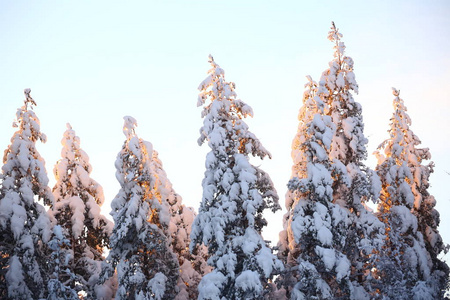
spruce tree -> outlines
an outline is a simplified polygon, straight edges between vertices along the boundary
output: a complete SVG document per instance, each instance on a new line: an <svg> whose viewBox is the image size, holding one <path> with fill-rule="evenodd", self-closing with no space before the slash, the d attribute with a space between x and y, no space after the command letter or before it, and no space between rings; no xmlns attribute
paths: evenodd
<svg viewBox="0 0 450 300"><path fill-rule="evenodd" d="M199 285L199 299L260 299L268 292L269 280L282 269L282 264L275 256L268 244L261 236L261 230L268 224L262 213L267 209L274 211L279 209L278 198L270 178L263 170L249 163L249 154L263 158L271 154L264 148L254 134L250 132L243 118L253 115L252 108L237 98L234 84L225 80L224 72L210 56L209 61L212 67L209 71L207 77L199 86L200 92L198 106L203 106L202 116L204 120L200 131L199 146L206 141L211 150L207 155L205 176L202 183L203 189L203 196L199 211L192 228L190 249L194 251L197 245L204 244L208 249L209 256L208 264L214 269L203 277Z"/></svg>
<svg viewBox="0 0 450 300"><path fill-rule="evenodd" d="M88 155L81 149L80 140L68 123L67 128L61 141L63 148L61 152L62 158L55 164L54 171L56 182L53 191L55 202L52 212L58 224L64 228L71 245L71 258L68 267L72 273L78 275L78 282L70 288L83 292L88 299L96 298L94 288L101 270L101 263L104 259L104 248L108 246L108 240L114 224L101 214L100 208L104 201L103 190L101 186L89 176L92 170Z"/></svg>
<svg viewBox="0 0 450 300"><path fill-rule="evenodd" d="M111 205L115 225L110 240L111 249L105 267L102 271L102 281L113 276L115 270L117 271L118 281L118 288L115 299L173 299L177 292L176 286L179 274L179 267L177 259L170 246L170 242L165 234L169 225L170 220L169 209L166 203L160 200L156 187L157 180L152 161L152 144L141 139L135 134L136 120L129 116L125 117L124 132L126 139L116 161L116 177L122 187Z"/></svg>
<svg viewBox="0 0 450 300"><path fill-rule="evenodd" d="M170 219L169 225L165 234L171 244L172 250L177 257L180 268L180 274L177 285L178 289L176 299L182 300L187 299L197 299L198 295L198 285L202 277L210 271L210 267L206 264L206 259L207 253L205 247L199 247L194 255L189 250L191 228L194 219L196 215L193 209L185 206L182 202L181 196L175 192L159 158L156 150L153 150L152 163L156 175L155 194L161 201L167 203L169 207Z"/></svg>
<svg viewBox="0 0 450 300"><path fill-rule="evenodd" d="M333 201L348 210L351 221L346 234L346 243L343 250L352 264L351 276L355 289L359 290L357 298L369 297L369 293L373 295L378 286L371 273L376 261L378 252L382 246L384 238L384 224L365 206L368 201L377 202L381 186L379 179L375 172L363 164L367 157L366 145L368 141L364 135L364 127L361 104L354 100L352 93L358 93L358 85L355 79L354 70L354 63L351 57L345 55L345 44L341 41L342 35L333 23L327 38L334 44L334 58L329 64L329 68L323 72L320 80L321 84L317 94L328 106L326 114L330 116L336 128L332 140L329 153L330 160L333 164L338 165L345 169L348 176L333 174Z"/></svg>
<svg viewBox="0 0 450 300"><path fill-rule="evenodd" d="M14 134L9 145L4 154L1 178L0 201L0 299L36 299L45 297L45 284L48 279L48 260L46 248L46 244L49 240L51 235L50 221L45 209L40 203L49 206L53 205L53 197L48 186L48 179L45 168L45 163L36 148L36 141L46 142L46 137L40 130L40 121L32 109L36 104L30 95L30 89L24 89L25 97L24 106L17 110L17 120L13 126L19 128Z"/></svg>
<svg viewBox="0 0 450 300"><path fill-rule="evenodd" d="M283 220L284 229L280 234L279 255L285 263L286 269L279 278L279 283L289 299L351 299L355 298L350 277L351 263L343 252L346 242L346 231L351 222L348 211L337 204L333 202L333 173L343 177L347 177L345 167L335 161L330 161L329 154L332 141L336 128L330 116L325 114L329 107L318 94L325 89L321 81L319 85L308 76L308 81L303 97L303 105L300 110L298 130L292 145L292 156L294 163L292 170L292 178L288 184L289 191L286 197L286 204L287 212Z"/></svg>
<svg viewBox="0 0 450 300"><path fill-rule="evenodd" d="M54 272L48 277L50 278L47 284L48 293L47 300L77 300L79 299L77 291L71 287L75 285L75 282L80 282L80 278L71 271L70 262L72 255L70 242L64 229L58 225L53 226L53 236L48 244L51 251L50 269Z"/></svg>
<svg viewBox="0 0 450 300"><path fill-rule="evenodd" d="M431 158L428 148L416 148L421 143L419 139L410 129L411 121L406 108L398 90L393 89L394 99L393 104L395 111L391 119L389 132L390 138L384 141L378 148L376 154L378 158L377 170L382 182L382 189L379 207L379 217L386 224L387 232L386 246L384 250L384 256L378 267L379 276L384 282L384 293L387 297L401 299L442 299L448 284L449 267L437 257L444 248L441 236L438 231L439 219L439 213L434 209L435 199L428 193L429 179L433 164L422 165L423 161Z"/></svg>

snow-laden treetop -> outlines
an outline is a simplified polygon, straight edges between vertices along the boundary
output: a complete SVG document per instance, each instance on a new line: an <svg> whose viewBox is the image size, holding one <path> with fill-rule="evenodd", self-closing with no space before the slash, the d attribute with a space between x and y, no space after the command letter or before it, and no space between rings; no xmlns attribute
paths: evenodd
<svg viewBox="0 0 450 300"><path fill-rule="evenodd" d="M135 135L135 128L137 127L137 123L136 119L130 116L125 116L123 117L124 121L123 132L127 139L129 139L133 136Z"/></svg>
<svg viewBox="0 0 450 300"><path fill-rule="evenodd" d="M210 54L208 61L212 67L208 72L208 76L201 83L198 88L201 91L198 97L197 107L198 106L204 105L208 97L211 101L211 103L217 100L221 101L226 100L230 101L234 106L237 114L241 113L243 118L249 116L253 117L253 112L252 108L240 100L236 98L237 96L235 92L235 84L232 82L226 82L224 77L225 73L223 69L216 63Z"/></svg>
<svg viewBox="0 0 450 300"><path fill-rule="evenodd" d="M32 90L28 88L24 90L25 97L24 104L21 108L17 109L16 116L16 121L13 122L13 127L19 127L22 134L21 139L25 138L30 140L32 142L39 140L45 143L47 139L45 134L40 131L40 122L39 120L33 111L33 106L38 106L30 94ZM13 139L17 136L14 134Z"/></svg>
<svg viewBox="0 0 450 300"><path fill-rule="evenodd" d="M248 116L254 117L252 108L243 101L237 98L235 90L235 83L225 81L225 71L216 63L211 55L209 55L209 62L212 67L208 72L208 76L202 81L198 88L200 91L198 98L197 106L204 105L202 113L204 120L203 126L200 130L201 137L197 140L200 146L207 140L211 148L215 148L225 136L225 128L229 133L234 131L233 136L227 137L233 140L239 141L238 152L245 155L249 154L260 157L262 159L267 156L271 159L271 154L262 145L259 140L254 134L250 132L247 124L242 119ZM216 124L222 124L224 130L215 129Z"/></svg>
<svg viewBox="0 0 450 300"><path fill-rule="evenodd" d="M346 45L340 40L343 36L333 22L328 35L328 39L335 44L333 48L334 50L334 59L329 64L329 69L324 72L320 81L321 88L319 88L318 93L326 96L330 96L341 89L344 91L347 90L351 90L358 94L358 84L356 83L355 76L353 72L354 62L352 58L348 56L345 56ZM328 88L328 91L327 91L323 88Z"/></svg>

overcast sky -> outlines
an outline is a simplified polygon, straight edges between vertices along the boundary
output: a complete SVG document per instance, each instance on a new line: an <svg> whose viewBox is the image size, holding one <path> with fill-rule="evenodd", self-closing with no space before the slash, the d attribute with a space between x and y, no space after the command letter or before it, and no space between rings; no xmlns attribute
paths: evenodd
<svg viewBox="0 0 450 300"><path fill-rule="evenodd" d="M450 1L261 1L21 1L3 0L0 4L0 148L6 149L14 132L11 126L16 111L23 103L23 88L31 88L33 97L38 105L35 109L49 142L36 146L45 160L48 174L53 187L53 166L60 157L62 135L68 121L80 138L82 147L90 157L93 168L92 177L104 187L106 199L104 209L107 215L110 210L109 204L119 189L115 176L114 162L125 138L122 132L123 116L130 115L137 119L139 126L136 132L140 137L153 143L176 190L183 197L184 203L197 209L201 200L201 183L207 146L199 147L196 142L202 121L197 103L197 88L211 66L206 62L209 53L225 71L227 81L235 81L238 97L254 108L255 117L248 121L250 128L273 155L273 160L253 161L270 174L277 188L283 208L287 182L291 173L290 147L298 125L297 116L307 74L318 80L333 56L333 44L326 39L332 20L340 30L347 48L346 54L354 59L359 92L354 98L362 104L369 155L368 166L375 167L375 160L371 154L382 141L388 137L389 120L393 111L391 86L400 89L412 121L412 129L422 141L422 147L429 147L436 166L430 191L436 197L441 217L440 231L446 243L450 243L450 165L449 153L450 83ZM264 237L276 243L284 211L268 218L270 223Z"/></svg>

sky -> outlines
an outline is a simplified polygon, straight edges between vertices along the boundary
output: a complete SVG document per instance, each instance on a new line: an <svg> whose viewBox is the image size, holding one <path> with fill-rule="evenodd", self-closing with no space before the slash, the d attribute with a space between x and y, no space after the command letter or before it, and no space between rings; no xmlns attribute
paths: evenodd
<svg viewBox="0 0 450 300"><path fill-rule="evenodd" d="M276 244L282 224L286 186L291 174L291 144L298 127L297 115L301 105L306 74L317 80L333 58L333 44L326 38L333 20L343 35L347 55L353 58L359 91L355 98L362 106L365 125L365 135L369 140L367 165L374 169L376 161L372 154L383 140L388 138L389 120L392 115L392 86L400 90L412 121L411 129L422 140L422 147L430 148L435 167L429 191L435 196L441 217L440 231L446 244L450 242L450 136L450 54L450 1L443 1L215 1L161 1L48 1L0 0L0 149L6 149L15 130L12 126L17 108L23 105L23 90L28 87L38 106L34 109L41 122L41 128L48 138L46 143L36 145L45 161L51 188L54 184L53 169L62 149L60 142L68 122L72 125L90 159L93 169L91 177L102 185L105 193L104 213L109 215L110 203L120 188L115 176L114 162L126 137L122 134L123 116L131 115L138 120L137 135L153 144L175 189L183 198L184 204L198 209L202 195L201 184L208 145L198 146L197 141L202 123L201 108L196 107L199 83L205 78L210 66L207 61L209 53L225 71L226 80L235 82L237 96L253 108L255 117L246 121L250 129L273 155L271 160L251 160L270 175L278 191L283 211L266 216L269 222L263 236Z"/></svg>

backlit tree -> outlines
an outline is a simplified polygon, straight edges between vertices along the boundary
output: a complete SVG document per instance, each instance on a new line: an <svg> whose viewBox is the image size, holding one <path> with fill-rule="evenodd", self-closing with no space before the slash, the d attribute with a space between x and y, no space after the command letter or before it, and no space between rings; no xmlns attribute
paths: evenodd
<svg viewBox="0 0 450 300"><path fill-rule="evenodd" d="M56 181L53 191L55 202L52 212L58 224L64 229L71 246L71 258L68 267L71 272L79 276L77 284L70 287L84 292L88 298L95 298L94 286L97 282L103 260L104 248L108 246L108 240L112 230L113 224L100 212L104 199L102 187L89 176L92 170L88 155L80 148L80 139L68 123L61 142L63 146L61 153L61 158L54 167L54 173Z"/></svg>
<svg viewBox="0 0 450 300"><path fill-rule="evenodd" d="M332 121L331 117L326 115L327 105L319 95L320 91L325 89L322 81L319 85L308 76L308 81L303 97L303 105L300 110L298 130L292 145L292 156L294 163L292 170L292 177L288 185L289 191L286 196L286 204L287 212L284 217L283 222L284 229L280 234L279 255L285 263L286 269L279 278L279 282L289 299L333 299L342 298L349 299L354 298L353 291L353 286L350 280L351 263L343 252L346 241L346 231L351 222L347 210L333 202L333 174L346 177L346 171L344 166L336 161L330 161L329 154L332 141L336 128Z"/></svg>
<svg viewBox="0 0 450 300"><path fill-rule="evenodd" d="M17 110L17 119L13 126L18 128L11 139L11 143L5 151L1 176L0 204L0 299L38 299L44 297L46 289L44 287L48 278L48 258L46 254L46 244L49 240L51 235L51 228L49 218L42 203L49 206L53 205L53 197L48 186L48 179L45 167L45 163L36 148L36 141L46 142L46 137L40 130L40 121L32 109L36 104L30 95L30 90L26 88L24 106Z"/></svg>
<svg viewBox="0 0 450 300"><path fill-rule="evenodd" d="M398 90L393 89L394 99L393 104L395 111L391 119L389 132L390 138L384 141L378 148L376 154L378 158L377 170L382 182L381 201L379 205L379 217L386 225L387 229L386 246L384 252L386 257L378 267L380 276L384 281L384 294L391 298L438 299L442 298L448 283L449 268L444 262L438 259L438 254L445 249L438 230L439 220L439 213L434 209L435 199L428 192L430 174L433 169L433 164L423 165L423 160L427 160L431 157L428 149L416 147L421 143L417 136L410 130L411 120Z"/></svg>
<svg viewBox="0 0 450 300"><path fill-rule="evenodd" d="M126 140L116 159L116 177L122 187L111 205L115 225L110 240L110 251L105 268L102 272L102 281L112 276L117 270L118 288L115 299L173 299L177 293L176 287L179 274L179 267L177 259L172 250L168 239L165 234L168 229L170 218L169 210L166 202L161 200L156 188L157 180L152 163L152 157L153 149L152 144L141 139L135 134L136 120L129 116L125 117L124 132Z"/></svg>
<svg viewBox="0 0 450 300"><path fill-rule="evenodd" d="M355 289L359 290L357 298L369 297L369 292L373 296L378 284L373 279L371 272L376 262L378 252L382 246L384 238L384 224L365 206L368 201L377 202L381 186L379 179L375 172L363 164L367 157L366 146L368 142L364 135L364 127L361 104L354 100L352 93L358 93L358 85L355 79L354 68L354 63L351 57L345 55L345 46L341 39L342 35L333 23L327 38L334 44L334 58L329 64L329 68L322 73L318 93L319 97L328 104L326 115L330 116L336 128L332 140L329 152L330 161L336 165L344 165L348 177L333 173L333 201L348 210L351 221L346 233L347 239L343 252L346 254L352 265L351 276ZM365 291L358 288L363 287Z"/></svg>

